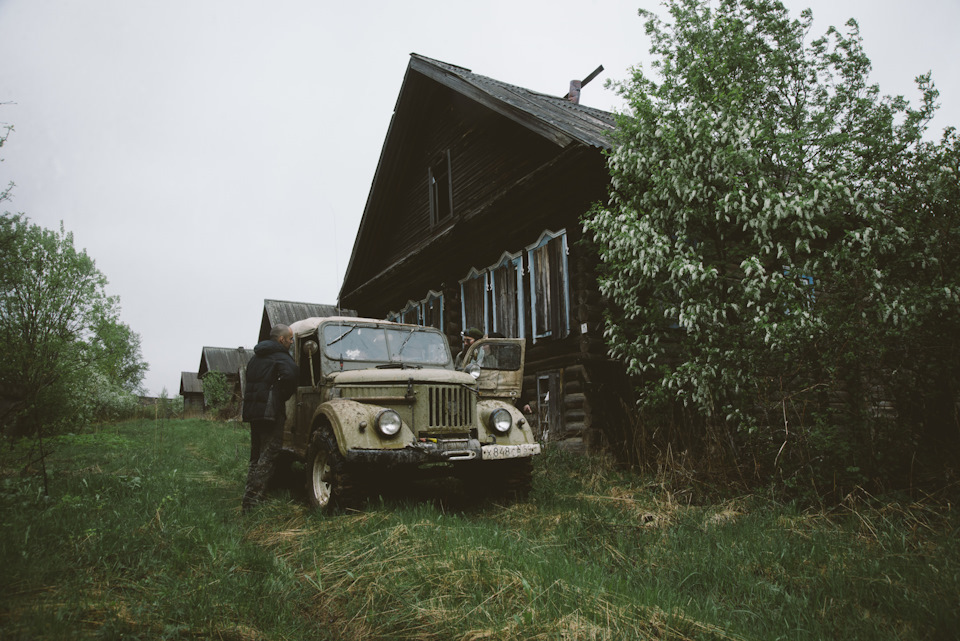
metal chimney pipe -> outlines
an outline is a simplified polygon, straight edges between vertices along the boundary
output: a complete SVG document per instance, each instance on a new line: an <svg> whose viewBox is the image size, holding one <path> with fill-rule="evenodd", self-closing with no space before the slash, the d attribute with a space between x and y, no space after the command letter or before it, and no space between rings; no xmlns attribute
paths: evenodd
<svg viewBox="0 0 960 641"><path fill-rule="evenodd" d="M571 80L570 83L569 93L566 95L567 100L575 104L579 104L580 96L582 85L582 80Z"/></svg>

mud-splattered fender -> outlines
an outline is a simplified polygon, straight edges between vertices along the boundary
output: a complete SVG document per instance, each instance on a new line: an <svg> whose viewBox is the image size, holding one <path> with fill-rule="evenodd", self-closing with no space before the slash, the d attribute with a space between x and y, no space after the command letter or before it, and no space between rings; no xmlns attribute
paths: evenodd
<svg viewBox="0 0 960 641"><path fill-rule="evenodd" d="M399 433L390 439L380 435L375 426L376 416L385 407L344 399L332 399L319 405L314 414L312 425L317 425L326 422L332 429L341 453L345 455L349 449L398 449L415 441L413 432L408 425L404 422Z"/></svg>
<svg viewBox="0 0 960 641"><path fill-rule="evenodd" d="M509 444L535 443L536 441L530 426L521 411L512 404L498 400L483 399L477 403L477 417L479 425L478 431L481 443L487 443L491 441L491 436L495 436L494 440L498 443ZM507 435L495 435L489 425L490 416L496 409L504 409L511 413L513 420L513 426Z"/></svg>

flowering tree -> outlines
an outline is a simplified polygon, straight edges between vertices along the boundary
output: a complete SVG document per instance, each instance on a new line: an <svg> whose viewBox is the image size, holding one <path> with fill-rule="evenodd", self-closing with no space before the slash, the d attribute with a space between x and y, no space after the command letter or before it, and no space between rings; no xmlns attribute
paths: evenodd
<svg viewBox="0 0 960 641"><path fill-rule="evenodd" d="M211 410L214 417L219 417L224 409L228 406L233 394L233 386L224 373L219 371L207 371L202 380L204 399L205 405Z"/></svg>
<svg viewBox="0 0 960 641"><path fill-rule="evenodd" d="M631 111L618 118L617 144L609 159L611 199L585 217L585 227L601 255L600 288L611 304L605 335L611 351L641 383L640 406L645 420L662 423L661 443L721 458L763 476L774 473L792 482L810 473L817 482L842 475L852 481L892 476L897 452L913 452L922 434L950 433L949 421L935 428L924 415L931 376L940 371L938 389L947 406L956 398L960 342L960 243L957 174L960 145L952 128L935 144L922 138L936 107L937 93L929 75L919 76L920 106L914 109L901 97L886 97L866 81L870 68L855 22L811 40L811 12L792 20L781 3L773 0L667 0L671 24L642 9L655 60L656 78L638 68L619 88Z"/></svg>
<svg viewBox="0 0 960 641"><path fill-rule="evenodd" d="M106 279L86 252L75 248L72 235L61 228L58 233L30 223L23 215L0 215L0 340L4 346L4 357L0 363L0 387L4 399L0 420L3 433L12 436L35 435L44 427L46 433L93 418L96 409L91 402L90 383L97 381L120 393L132 394L139 387L147 367L140 356L140 337L119 320L118 298L105 294Z"/></svg>

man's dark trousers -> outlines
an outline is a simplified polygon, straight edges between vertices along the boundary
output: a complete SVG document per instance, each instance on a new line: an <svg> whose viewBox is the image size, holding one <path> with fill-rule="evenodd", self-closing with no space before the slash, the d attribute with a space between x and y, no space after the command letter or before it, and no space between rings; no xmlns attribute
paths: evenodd
<svg viewBox="0 0 960 641"><path fill-rule="evenodd" d="M251 461L248 473L245 492L242 501L242 508L245 512L262 500L275 469L277 460L281 452L282 434L284 419L251 422L251 444L252 454L259 448L259 455L255 462Z"/></svg>

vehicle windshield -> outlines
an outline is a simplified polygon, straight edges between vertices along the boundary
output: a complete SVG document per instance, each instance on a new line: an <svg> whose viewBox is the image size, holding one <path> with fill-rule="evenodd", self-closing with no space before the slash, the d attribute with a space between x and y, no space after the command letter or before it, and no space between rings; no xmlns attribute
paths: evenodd
<svg viewBox="0 0 960 641"><path fill-rule="evenodd" d="M355 361L377 363L402 363L406 364L442 366L447 365L450 359L449 352L444 337L437 332L408 326L388 327L380 327L348 323L324 325L322 338L323 348L327 358L337 361Z"/></svg>

